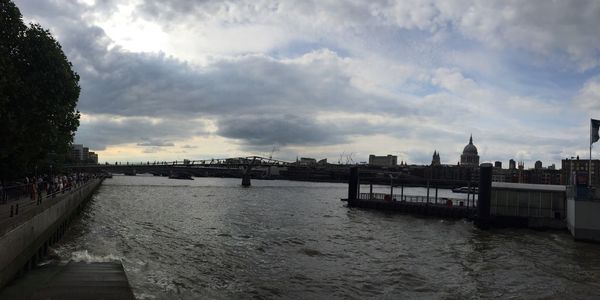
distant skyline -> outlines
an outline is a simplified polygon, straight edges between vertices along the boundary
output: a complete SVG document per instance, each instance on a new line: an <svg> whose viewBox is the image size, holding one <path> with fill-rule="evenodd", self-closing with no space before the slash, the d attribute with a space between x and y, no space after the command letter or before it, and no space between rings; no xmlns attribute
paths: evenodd
<svg viewBox="0 0 600 300"><path fill-rule="evenodd" d="M367 161L369 154L398 156L398 161L429 165L434 150L438 150L443 164L456 164L471 133L482 162L502 161L504 166L512 158L532 167L536 160L559 167L561 159L572 156L589 157L589 118L600 119L600 2L596 1L222 1L147 0L99 1L88 0L50 1L17 0L26 22L37 22L51 31L80 75L82 91L78 107L83 116L75 140L98 153L100 162L197 159L254 155L270 156L293 161L297 156L323 158L336 163L341 153L352 154L356 162ZM594 149L594 158L600 158L600 150Z"/></svg>

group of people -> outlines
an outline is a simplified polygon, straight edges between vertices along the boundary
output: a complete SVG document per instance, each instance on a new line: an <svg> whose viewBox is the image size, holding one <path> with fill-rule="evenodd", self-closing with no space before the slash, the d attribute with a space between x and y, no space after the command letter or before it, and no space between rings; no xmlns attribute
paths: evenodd
<svg viewBox="0 0 600 300"><path fill-rule="evenodd" d="M55 197L58 193L63 193L83 184L92 178L96 178L96 174L84 173L72 173L62 175L50 176L46 174L39 176L29 177L25 177L20 185L16 185L9 187L5 187L0 183L0 204L7 203L8 200L15 200L24 197L28 197L39 205L44 197Z"/></svg>

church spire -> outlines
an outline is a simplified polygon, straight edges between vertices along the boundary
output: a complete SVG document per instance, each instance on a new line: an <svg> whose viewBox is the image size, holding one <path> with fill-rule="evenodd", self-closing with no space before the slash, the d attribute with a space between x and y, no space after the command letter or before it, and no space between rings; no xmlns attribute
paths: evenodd
<svg viewBox="0 0 600 300"><path fill-rule="evenodd" d="M472 137L472 133L470 136L469 144L473 144Z"/></svg>

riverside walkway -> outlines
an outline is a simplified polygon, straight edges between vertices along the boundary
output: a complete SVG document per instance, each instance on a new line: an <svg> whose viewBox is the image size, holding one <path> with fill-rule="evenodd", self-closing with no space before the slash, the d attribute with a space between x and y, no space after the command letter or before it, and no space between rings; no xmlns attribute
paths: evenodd
<svg viewBox="0 0 600 300"><path fill-rule="evenodd" d="M60 191L49 193L43 192L39 202L37 198L33 199L28 191L18 193L14 198L0 203L0 237L4 235L4 234L30 219L34 216L44 211L48 208L64 199L62 196L71 194L83 188L87 182L83 182L75 186ZM23 189L27 187L23 186L18 189Z"/></svg>
<svg viewBox="0 0 600 300"><path fill-rule="evenodd" d="M37 265L48 252L48 248L61 239L71 221L103 180L103 177L89 176L84 180L54 193L38 195L28 193L26 189L18 193L13 193L13 197L4 197L0 209L0 288L6 286L16 275L24 273L37 267ZM93 264L69 263L64 270L44 282L42 287L36 290L34 299L134 299L121 263Z"/></svg>

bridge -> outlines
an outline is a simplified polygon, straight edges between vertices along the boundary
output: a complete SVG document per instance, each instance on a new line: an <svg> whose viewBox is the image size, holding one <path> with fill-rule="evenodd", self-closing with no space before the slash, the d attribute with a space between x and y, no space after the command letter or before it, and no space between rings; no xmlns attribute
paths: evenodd
<svg viewBox="0 0 600 300"><path fill-rule="evenodd" d="M135 175L141 173L148 173L161 176L170 176L176 178L183 178L193 176L217 176L242 177L242 186L251 186L250 178L253 174L256 177L270 177L272 171L291 166L291 162L257 156L249 156L247 157L224 158L218 159L192 160L161 161L132 163L98 164L82 164L64 165L66 169L77 171L95 172L120 173L127 175Z"/></svg>
<svg viewBox="0 0 600 300"><path fill-rule="evenodd" d="M291 162L258 156L195 160L157 161L135 162L117 162L113 164L77 164L64 166L67 170L132 175L147 173L159 176L168 176L173 178L188 179L192 177L223 177L242 178L242 186L250 186L250 178L301 180L304 181L347 182L350 168L354 166L360 167L360 181L364 184L391 184L395 186L437 186L441 188L476 186L478 182L473 182L472 179L450 178L433 178L425 172L413 173L405 167L398 166L392 167L382 167L365 165L335 164L304 164L296 162Z"/></svg>

